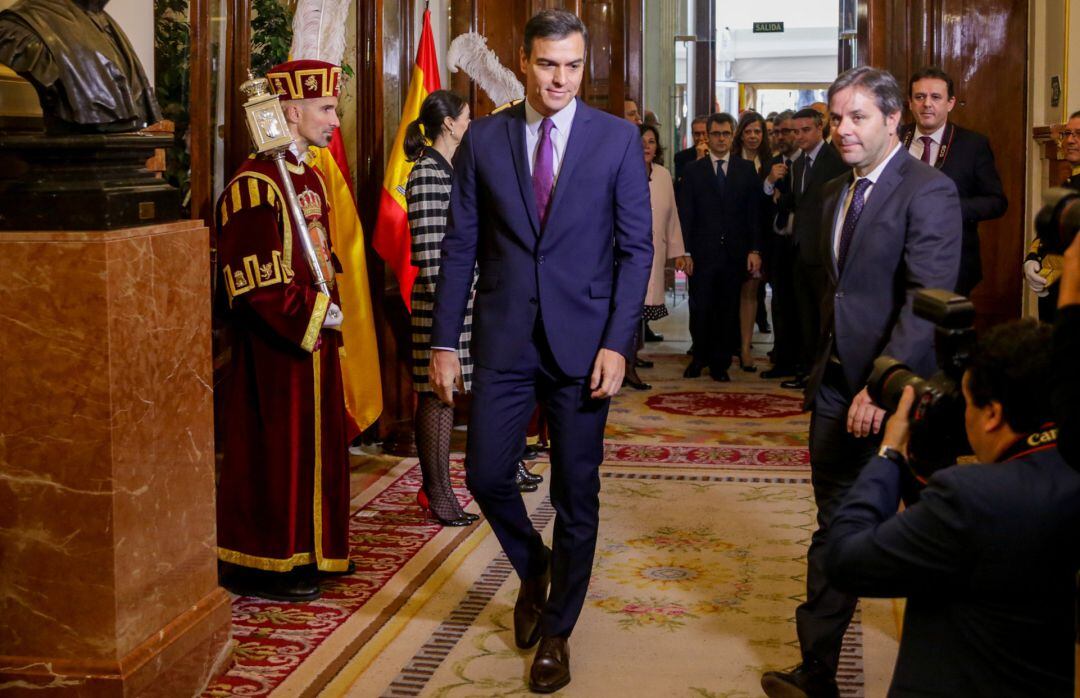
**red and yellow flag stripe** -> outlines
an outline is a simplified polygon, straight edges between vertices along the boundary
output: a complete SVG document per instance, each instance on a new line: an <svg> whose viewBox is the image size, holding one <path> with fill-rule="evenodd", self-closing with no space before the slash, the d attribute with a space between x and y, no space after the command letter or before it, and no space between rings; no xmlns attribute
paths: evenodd
<svg viewBox="0 0 1080 698"><path fill-rule="evenodd" d="M424 10L423 25L414 68L399 127L393 143L384 179L376 225L373 237L373 247L391 268L397 279L406 308L411 308L411 290L418 270L411 265L411 248L405 197L405 187L413 166L404 156L403 145L407 125L417 118L424 99L432 92L441 89L437 58L430 20L430 10Z"/></svg>

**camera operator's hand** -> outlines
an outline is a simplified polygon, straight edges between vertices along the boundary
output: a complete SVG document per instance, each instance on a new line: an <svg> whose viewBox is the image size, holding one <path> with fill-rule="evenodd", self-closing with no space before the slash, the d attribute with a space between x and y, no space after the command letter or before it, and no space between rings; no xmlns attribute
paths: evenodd
<svg viewBox="0 0 1080 698"><path fill-rule="evenodd" d="M886 413L883 409L874 404L868 393L868 389L864 387L854 398L848 412L847 431L857 437L865 437L873 433L879 433Z"/></svg>
<svg viewBox="0 0 1080 698"><path fill-rule="evenodd" d="M881 446L888 446L902 453L905 458L909 457L908 448L910 436L910 412L915 400L914 389L910 386L905 386L896 410L887 420Z"/></svg>
<svg viewBox="0 0 1080 698"><path fill-rule="evenodd" d="M1028 260L1024 262L1023 269L1025 278L1032 291L1039 297L1045 297L1049 293L1047 289L1047 280L1039 274L1041 267L1040 261L1034 260Z"/></svg>

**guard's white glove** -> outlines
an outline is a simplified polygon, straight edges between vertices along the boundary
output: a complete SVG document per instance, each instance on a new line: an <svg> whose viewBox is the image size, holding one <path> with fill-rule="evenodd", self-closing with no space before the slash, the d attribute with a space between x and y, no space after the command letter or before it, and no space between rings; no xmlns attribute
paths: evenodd
<svg viewBox="0 0 1080 698"><path fill-rule="evenodd" d="M324 318L323 328L327 329L340 330L343 319L343 314L339 306L331 302Z"/></svg>
<svg viewBox="0 0 1080 698"><path fill-rule="evenodd" d="M1040 261L1034 260L1028 260L1024 262L1023 269L1025 278L1032 291L1039 297L1044 297L1048 295L1047 284L1047 280L1039 274L1041 267Z"/></svg>

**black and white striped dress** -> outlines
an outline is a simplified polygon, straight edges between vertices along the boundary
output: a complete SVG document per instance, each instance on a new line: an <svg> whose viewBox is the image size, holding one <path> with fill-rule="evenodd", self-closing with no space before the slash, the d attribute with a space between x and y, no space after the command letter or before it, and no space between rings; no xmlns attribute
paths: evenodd
<svg viewBox="0 0 1080 698"><path fill-rule="evenodd" d="M433 392L428 379L428 368L430 356L430 336L436 283L440 267L440 247L446 228L452 180L452 168L436 150L428 149L414 165L406 184L406 202L411 238L412 264L419 269L411 294L411 325L412 331L413 387L416 392ZM471 291L459 342L458 351L466 392L470 391L473 365L469 350L471 335L473 296Z"/></svg>

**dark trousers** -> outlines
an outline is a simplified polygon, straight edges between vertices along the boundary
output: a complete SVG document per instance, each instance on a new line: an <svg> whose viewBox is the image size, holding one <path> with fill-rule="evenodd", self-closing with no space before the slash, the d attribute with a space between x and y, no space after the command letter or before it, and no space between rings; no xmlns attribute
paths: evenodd
<svg viewBox="0 0 1080 698"><path fill-rule="evenodd" d="M794 276L795 290L798 307L797 311L800 329L800 350L798 363L802 370L807 371L811 368L817 355L821 329L821 318L820 307L826 284L824 267L809 264L797 259L794 264Z"/></svg>
<svg viewBox="0 0 1080 698"><path fill-rule="evenodd" d="M773 290L772 305L774 338L773 363L777 368L792 369L799 363L801 356L800 327L797 293L794 275L794 267L796 250L790 237L777 236L777 241L773 253L773 261L770 280Z"/></svg>
<svg viewBox="0 0 1080 698"><path fill-rule="evenodd" d="M610 400L591 400L587 377L567 376L560 371L540 330L536 332L513 370L499 372L477 364L474 370L466 462L467 483L518 575L525 580L543 573L547 560L540 534L534 529L515 481L516 467L521 456L522 440L538 399L542 405L551 436L550 496L556 512L551 560L551 590L541 620L542 635L569 637L582 608L591 574L599 519L599 467L603 457L603 436Z"/></svg>
<svg viewBox="0 0 1080 698"><path fill-rule="evenodd" d="M702 366L708 366L712 372L726 371L730 367L733 354L738 352L740 347L739 308L741 285L746 276L745 255L740 263L722 247L718 252L694 255L694 272L689 281L689 293L693 310L690 327L694 350L693 361Z"/></svg>
<svg viewBox="0 0 1080 698"><path fill-rule="evenodd" d="M796 626L804 663L819 662L835 675L838 665L843 636L854 612L857 597L840 592L830 585L825 574L825 551L830 521L863 467L876 451L880 441L879 434L857 439L846 431L846 418L853 395L847 387L839 365L830 363L815 399L810 428L810 448L812 485L817 510L817 528L813 534L807 555L808 568L806 601L796 609Z"/></svg>

